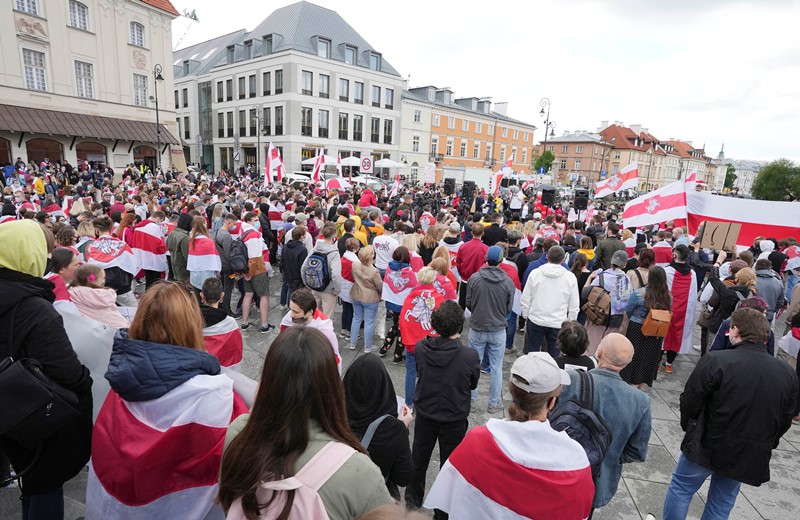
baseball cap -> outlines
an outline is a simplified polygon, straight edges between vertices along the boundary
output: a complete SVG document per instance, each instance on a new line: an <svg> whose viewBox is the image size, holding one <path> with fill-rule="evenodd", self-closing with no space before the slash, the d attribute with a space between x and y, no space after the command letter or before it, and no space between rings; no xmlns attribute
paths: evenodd
<svg viewBox="0 0 800 520"><path fill-rule="evenodd" d="M511 383L521 389L533 393L547 393L555 390L558 386L570 384L570 378L566 371L559 368L552 356L546 352L532 352L518 358L511 367Z"/></svg>
<svg viewBox="0 0 800 520"><path fill-rule="evenodd" d="M800 269L800 257L794 257L790 259L789 259L787 263L786 270L789 271Z"/></svg>
<svg viewBox="0 0 800 520"><path fill-rule="evenodd" d="M621 267L625 266L629 258L626 251L622 250L617 250L613 255L611 261L611 265Z"/></svg>
<svg viewBox="0 0 800 520"><path fill-rule="evenodd" d="M453 233L460 233L461 229L460 223L456 222L452 222L449 227L450 232Z"/></svg>
<svg viewBox="0 0 800 520"><path fill-rule="evenodd" d="M503 257L503 248L499 246L490 246L487 252L486 257L487 262L497 263L498 265L502 261Z"/></svg>

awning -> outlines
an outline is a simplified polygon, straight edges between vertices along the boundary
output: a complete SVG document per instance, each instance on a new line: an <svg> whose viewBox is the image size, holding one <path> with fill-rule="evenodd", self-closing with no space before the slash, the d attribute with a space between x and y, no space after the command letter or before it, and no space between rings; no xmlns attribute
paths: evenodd
<svg viewBox="0 0 800 520"><path fill-rule="evenodd" d="M0 130L38 134L131 141L156 143L156 123L73 113L0 104ZM159 125L161 129L161 143L166 144L179 144L178 140L163 125Z"/></svg>

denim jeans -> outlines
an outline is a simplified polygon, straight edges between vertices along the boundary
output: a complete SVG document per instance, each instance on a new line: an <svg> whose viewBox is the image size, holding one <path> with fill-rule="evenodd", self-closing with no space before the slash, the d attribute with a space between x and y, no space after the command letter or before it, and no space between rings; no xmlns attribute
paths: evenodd
<svg viewBox="0 0 800 520"><path fill-rule="evenodd" d="M711 480L704 512L701 518L703 520L724 520L728 518L737 498L741 483L732 479L720 475L711 470L690 461L681 453L666 494L663 512L663 520L684 520L687 515L691 499L707 478L711 475Z"/></svg>
<svg viewBox="0 0 800 520"><path fill-rule="evenodd" d="M528 320L527 325L526 344L525 342L524 353L535 352L541 351L542 338L546 339L547 343L548 351L553 358L560 357L560 351L557 344L557 337L560 329L540 326L533 323L532 321Z"/></svg>
<svg viewBox="0 0 800 520"><path fill-rule="evenodd" d="M64 516L64 502L63 489L60 485L58 488L44 493L27 495L23 494L21 499L22 503L22 520L63 520Z"/></svg>
<svg viewBox="0 0 800 520"><path fill-rule="evenodd" d="M364 323L364 351L368 352L372 350L372 338L375 320L375 315L377 311L378 303L363 303L353 299L353 317L350 332L351 330L350 346L354 347L357 342L359 332L362 322Z"/></svg>
<svg viewBox="0 0 800 520"><path fill-rule="evenodd" d="M409 408L413 408L414 402L414 396L417 373L416 367L415 354L405 351L405 358L406 371L405 382L405 403Z"/></svg>
<svg viewBox="0 0 800 520"><path fill-rule="evenodd" d="M507 317L506 340L505 347L507 350L513 348L513 344L516 333L517 315L512 311Z"/></svg>
<svg viewBox="0 0 800 520"><path fill-rule="evenodd" d="M283 281L281 285L280 295L280 299L279 301L280 305L288 305L290 296L289 286L287 282Z"/></svg>
<svg viewBox="0 0 800 520"><path fill-rule="evenodd" d="M353 304L349 302L344 301L342 302L341 325L342 330L350 331L352 324L353 317L354 313L354 309Z"/></svg>
<svg viewBox="0 0 800 520"><path fill-rule="evenodd" d="M501 401L501 391L503 379L502 372L503 357L505 352L506 333L505 329L489 332L481 332L473 329L469 331L468 342L469 346L478 352L479 358L483 359L485 353L488 352L491 371L490 375L489 406L498 406ZM471 398L473 402L477 399L477 389L471 391Z"/></svg>

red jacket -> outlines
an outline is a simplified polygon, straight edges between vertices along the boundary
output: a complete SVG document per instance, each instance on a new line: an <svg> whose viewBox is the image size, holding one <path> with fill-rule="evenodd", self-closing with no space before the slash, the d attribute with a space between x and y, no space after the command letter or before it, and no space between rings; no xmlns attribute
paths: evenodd
<svg viewBox="0 0 800 520"><path fill-rule="evenodd" d="M374 194L371 189L368 188L363 191L358 203L358 205L361 209L367 206L373 206L377 208L378 204Z"/></svg>
<svg viewBox="0 0 800 520"><path fill-rule="evenodd" d="M488 246L479 239L474 238L470 241L462 244L459 250L459 254L457 260L457 269L463 281L466 281L486 263L486 254L488 250Z"/></svg>

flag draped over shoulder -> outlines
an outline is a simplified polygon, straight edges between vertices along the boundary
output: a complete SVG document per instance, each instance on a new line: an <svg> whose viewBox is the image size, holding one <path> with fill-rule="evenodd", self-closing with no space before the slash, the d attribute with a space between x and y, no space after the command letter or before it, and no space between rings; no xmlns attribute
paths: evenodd
<svg viewBox="0 0 800 520"><path fill-rule="evenodd" d="M697 279L693 270L687 266L686 272L682 273L672 266L667 266L665 270L669 289L672 296L672 317L663 345L663 350L685 353L692 352L692 334L697 304Z"/></svg>
<svg viewBox="0 0 800 520"><path fill-rule="evenodd" d="M84 252L85 259L87 263L94 264L106 269L117 267L132 275L136 275L142 267L130 246L122 240L110 235L104 235L86 245Z"/></svg>
<svg viewBox="0 0 800 520"><path fill-rule="evenodd" d="M395 305L402 306L406 298L413 288L418 285L416 274L410 265L397 271L387 269L384 279L382 290L382 299Z"/></svg>
<svg viewBox="0 0 800 520"><path fill-rule="evenodd" d="M214 241L210 238L203 235L198 235L189 240L187 266L187 270L192 271L221 271L221 261Z"/></svg>
<svg viewBox="0 0 800 520"><path fill-rule="evenodd" d="M239 326L233 317L227 316L225 319L213 325L203 328L204 345L208 353L214 355L219 361L221 366L238 368L243 356L243 339Z"/></svg>
<svg viewBox="0 0 800 520"><path fill-rule="evenodd" d="M167 247L161 226L147 219L136 225L133 232L132 248L141 265L141 269L147 270L163 272L168 269L167 258L166 260Z"/></svg>

